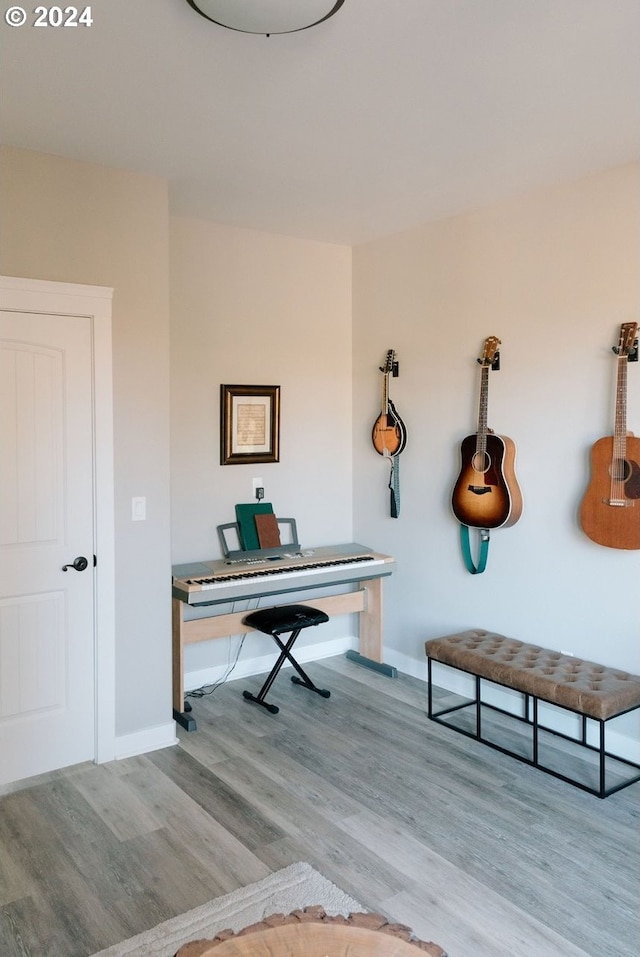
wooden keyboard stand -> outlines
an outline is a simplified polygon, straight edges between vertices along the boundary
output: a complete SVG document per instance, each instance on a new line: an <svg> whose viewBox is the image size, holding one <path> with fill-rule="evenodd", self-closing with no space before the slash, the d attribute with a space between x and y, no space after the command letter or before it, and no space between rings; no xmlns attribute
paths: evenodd
<svg viewBox="0 0 640 957"><path fill-rule="evenodd" d="M383 578L376 578L360 580L356 591L304 601L297 601L298 604L306 604L323 611L331 617L354 613L359 613L359 651L348 651L346 656L351 660L391 677L397 677L397 669L382 662L383 643L382 628L382 619ZM256 631L242 622L248 611L221 614L216 612L215 605L210 605L211 613L207 617L185 620L184 615L185 602L174 597L172 601L173 710L173 719L188 732L197 730L195 719L186 711L184 699L184 649L186 645ZM287 604L286 599L273 604Z"/></svg>

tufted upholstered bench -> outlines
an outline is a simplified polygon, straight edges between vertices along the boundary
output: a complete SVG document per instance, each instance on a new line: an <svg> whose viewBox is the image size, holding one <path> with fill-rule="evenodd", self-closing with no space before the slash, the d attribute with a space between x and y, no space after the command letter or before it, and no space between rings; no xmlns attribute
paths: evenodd
<svg viewBox="0 0 640 957"><path fill-rule="evenodd" d="M605 746L605 728L607 721L640 707L640 677L625 672L480 629L466 631L425 641L425 650L428 661L428 712L430 718L603 798L620 789L640 780L640 765L607 752ZM434 712L432 662L439 663L475 676L475 697ZM576 737L539 723L539 702L550 704L580 717L580 736ZM518 715L482 698L483 680L518 692L522 699L522 714ZM575 748L556 747L555 768L542 762L541 749L544 743L548 752L549 734L579 746L581 778L568 774L568 766L575 765ZM530 736L508 734L514 720L531 728ZM588 721L596 722L599 731L597 747L588 742ZM505 736L518 743L516 747L505 744ZM607 772L615 782L607 786ZM507 717L501 720L493 720L497 714Z"/></svg>

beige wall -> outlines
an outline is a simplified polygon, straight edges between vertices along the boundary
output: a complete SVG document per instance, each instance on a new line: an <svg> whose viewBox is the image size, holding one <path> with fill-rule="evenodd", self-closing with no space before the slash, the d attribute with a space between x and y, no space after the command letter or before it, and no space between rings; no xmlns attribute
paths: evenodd
<svg viewBox="0 0 640 957"><path fill-rule="evenodd" d="M113 322L116 530L116 734L124 735L171 721L170 597L169 498L169 329L167 184L162 180L22 150L2 148L0 177L2 224L0 247L0 274L114 287ZM147 521L131 522L131 496L147 497Z"/></svg>
<svg viewBox="0 0 640 957"><path fill-rule="evenodd" d="M354 535L398 556L399 572L387 590L387 645L390 657L405 670L424 675L424 639L476 625L637 672L640 667L640 554L601 547L591 542L578 526L577 510L588 480L588 452L593 441L613 430L615 364L611 352L622 322L639 319L640 209L639 170L634 165L361 246L354 251ZM462 563L457 524L450 510L450 494L459 469L459 442L476 428L478 377L476 359L488 335L501 337L502 370L490 374L489 425L514 439L518 449L517 472L524 497L524 513L518 525L492 533L487 571L472 577ZM370 446L369 430L378 402L379 377L375 372L387 348L397 349L401 375L391 383L392 396L408 427L408 446L402 457L402 512L398 521L387 517L386 467ZM640 434L640 366L629 366L628 426Z"/></svg>
<svg viewBox="0 0 640 957"><path fill-rule="evenodd" d="M174 563L203 560L221 556L215 526L235 520L234 504L253 501L253 477L263 478L266 500L271 502L277 515L296 518L301 544L312 546L352 540L351 359L351 250L345 247L214 225L189 218L172 218L171 225L172 554ZM220 466L219 393L221 383L281 385L281 443L280 463ZM226 644L220 642L187 649L186 670L204 668L227 656ZM265 653L264 642L250 637L243 648L243 658ZM343 620L323 628L323 638L345 633L350 623Z"/></svg>
<svg viewBox="0 0 640 957"><path fill-rule="evenodd" d="M302 542L319 544L350 540L352 534L351 471L351 251L345 247L298 240L179 219L169 225L167 184L162 180L27 151L2 149L2 235L0 273L24 277L113 286L116 531L116 696L117 734L124 736L171 721L170 592L168 586L171 562L213 558L219 553L215 525L232 519L235 502L252 500L252 476L259 475L278 514L296 517ZM219 466L219 387L221 382L278 384L282 387L281 458L279 465ZM169 275L171 270L172 323L172 544L170 540L169 459ZM198 667L215 666L228 649L221 643L189 650ZM131 497L147 497L147 522L131 522ZM327 639L351 630L344 620L323 630ZM244 656L253 654L249 640Z"/></svg>
<svg viewBox="0 0 640 957"><path fill-rule="evenodd" d="M168 217L167 185L163 180L19 150L2 150L0 271L8 275L114 286L114 348L117 586L117 733L123 736L170 720L169 565L216 556L215 525L232 519L234 503L251 500L253 476L260 476L277 513L295 516L305 545L356 539L398 557L398 572L386 585L386 658L406 672L424 675L424 639L477 624L635 671L640 670L640 553L601 548L584 537L575 515L588 478L588 452L595 438L612 430L614 370L610 349L621 322L640 318L639 167L635 165L351 249ZM487 572L473 578L464 568L449 502L463 436L475 430L479 349L490 333L502 338L502 370L490 378L489 424L515 440L525 511L517 526L493 533ZM222 382L278 384L282 387L282 462L258 466L219 466L218 394ZM370 429L379 407L380 364L388 347L398 350L401 376L392 382L392 395L408 427L409 441L402 459L402 511L398 521L388 517L387 465L371 448ZM640 433L640 364L629 368L629 427ZM131 496L147 496L148 521L131 523ZM215 663L209 646L194 650L193 668ZM344 632L344 623L331 622L326 637ZM250 643L242 654L260 654Z"/></svg>

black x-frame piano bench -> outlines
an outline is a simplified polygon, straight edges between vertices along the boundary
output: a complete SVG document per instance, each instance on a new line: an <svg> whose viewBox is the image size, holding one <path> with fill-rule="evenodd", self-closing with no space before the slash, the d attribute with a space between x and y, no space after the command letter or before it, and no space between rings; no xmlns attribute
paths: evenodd
<svg viewBox="0 0 640 957"><path fill-rule="evenodd" d="M330 698L330 691L318 688L312 681L292 655L291 651L300 633L303 629L329 621L329 616L322 611L306 605L292 604L257 610L244 617L243 623L272 637L280 650L278 658L257 695L245 690L242 696L247 700L257 703L273 714L277 714L279 710L277 706L269 703L265 700L268 693L285 661L289 661L297 673L291 677L291 681L315 692L325 698ZM284 642L280 636L289 634Z"/></svg>

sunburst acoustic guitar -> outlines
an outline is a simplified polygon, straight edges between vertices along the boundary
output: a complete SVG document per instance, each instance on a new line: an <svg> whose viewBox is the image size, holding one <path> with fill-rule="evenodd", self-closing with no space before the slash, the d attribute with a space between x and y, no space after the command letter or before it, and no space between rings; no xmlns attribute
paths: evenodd
<svg viewBox="0 0 640 957"><path fill-rule="evenodd" d="M613 349L617 364L616 398L613 436L601 437L591 448L591 474L589 483L581 504L579 516L581 525L586 535L598 544L619 549L640 549L640 439L626 430L627 388L627 366L637 335L637 323L628 322L621 325L618 343Z"/></svg>
<svg viewBox="0 0 640 957"><path fill-rule="evenodd" d="M515 445L511 439L495 434L487 425L489 372L501 341L492 335L485 340L482 356L477 360L481 367L478 421L476 433L465 437L461 444L461 469L452 494L452 509L461 525L475 528L492 529L513 525L519 518L522 512L522 497L515 474Z"/></svg>

